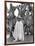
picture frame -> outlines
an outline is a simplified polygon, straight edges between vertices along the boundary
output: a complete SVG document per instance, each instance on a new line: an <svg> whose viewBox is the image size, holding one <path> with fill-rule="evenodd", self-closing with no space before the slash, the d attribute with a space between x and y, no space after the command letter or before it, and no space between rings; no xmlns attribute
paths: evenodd
<svg viewBox="0 0 35 46"><path fill-rule="evenodd" d="M4 21L5 25L5 45L14 45L23 44L33 44L34 42L34 2L27 2L15 1L5 1L5 23ZM10 43L8 44L7 41L6 36L7 34L6 29L7 31L6 25L7 21L6 23L7 15L7 3L16 3L27 4L33 4L33 5L32 9L33 7L32 13L33 11L32 15L33 13L33 23L32 21L33 25L33 36L32 34L33 37L32 38L33 42L25 42L25 43L20 41L20 42L15 43L14 41L14 43Z"/></svg>

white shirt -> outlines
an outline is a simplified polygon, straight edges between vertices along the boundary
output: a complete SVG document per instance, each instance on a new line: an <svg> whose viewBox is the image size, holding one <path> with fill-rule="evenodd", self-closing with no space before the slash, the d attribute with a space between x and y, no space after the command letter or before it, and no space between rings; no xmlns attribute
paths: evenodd
<svg viewBox="0 0 35 46"><path fill-rule="evenodd" d="M24 32L23 25L22 21L17 21L15 27L13 35L15 39L24 40Z"/></svg>

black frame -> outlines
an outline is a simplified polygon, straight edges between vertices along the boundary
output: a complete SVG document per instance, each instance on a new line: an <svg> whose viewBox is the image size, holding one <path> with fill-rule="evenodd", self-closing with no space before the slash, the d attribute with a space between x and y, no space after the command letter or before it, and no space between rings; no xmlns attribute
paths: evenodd
<svg viewBox="0 0 35 46"><path fill-rule="evenodd" d="M5 40L4 43L5 41L4 45L13 45L24 44L30 44L34 43L34 2L27 2L15 1L5 1L5 17L4 15L5 19L4 17L5 21L4 24L5 22ZM21 3L26 3L30 4L28 3L33 4L33 42L26 43L22 43L10 44L6 44L6 17L7 19L6 14L6 2L10 2Z"/></svg>

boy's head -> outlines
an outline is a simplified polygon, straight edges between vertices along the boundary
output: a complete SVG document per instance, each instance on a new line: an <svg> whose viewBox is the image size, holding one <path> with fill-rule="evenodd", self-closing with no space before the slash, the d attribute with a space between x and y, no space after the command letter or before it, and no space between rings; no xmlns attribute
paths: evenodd
<svg viewBox="0 0 35 46"><path fill-rule="evenodd" d="M19 21L21 20L21 16L19 15L17 18L18 22Z"/></svg>
<svg viewBox="0 0 35 46"><path fill-rule="evenodd" d="M22 19L18 18L16 19L19 21Z"/></svg>

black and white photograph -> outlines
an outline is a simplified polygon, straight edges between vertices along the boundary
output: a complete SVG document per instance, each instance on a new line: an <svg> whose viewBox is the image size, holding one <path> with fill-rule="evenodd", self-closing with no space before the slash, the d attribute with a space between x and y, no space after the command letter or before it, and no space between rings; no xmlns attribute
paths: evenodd
<svg viewBox="0 0 35 46"><path fill-rule="evenodd" d="M10 1L8 2L7 0L5 3L5 42L6 46L8 44L25 44L34 43L34 3L32 2L22 2Z"/></svg>

